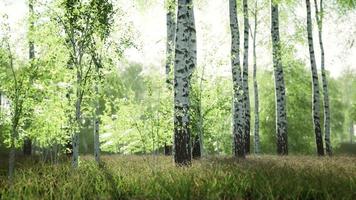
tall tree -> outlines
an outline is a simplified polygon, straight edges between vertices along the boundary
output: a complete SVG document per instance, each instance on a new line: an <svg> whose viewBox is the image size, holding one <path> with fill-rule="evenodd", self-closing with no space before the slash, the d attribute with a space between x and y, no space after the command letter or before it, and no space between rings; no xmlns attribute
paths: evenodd
<svg viewBox="0 0 356 200"><path fill-rule="evenodd" d="M166 79L167 87L170 91L172 88L171 72L174 64L174 52L176 33L176 10L177 4L176 0L166 0L166 13L167 11L166 18L167 37L166 44ZM171 151L168 145L167 146L167 141L164 141L164 154L166 155L170 155Z"/></svg>
<svg viewBox="0 0 356 200"><path fill-rule="evenodd" d="M318 75L315 57L313 39L312 25L311 12L311 7L310 0L306 0L307 20L307 32L309 51L312 77L313 101L312 100L313 122L315 135L317 150L318 155L320 156L324 155L324 151L322 133L320 118L320 97L319 84Z"/></svg>
<svg viewBox="0 0 356 200"><path fill-rule="evenodd" d="M95 68L95 72L94 95L95 93L94 102L93 122L94 143L94 157L97 163L100 163L100 147L99 126L99 116L100 112L99 101L99 94L100 74L100 68L102 68L102 62L100 57L95 51L95 46L94 46L91 53L92 60L94 64Z"/></svg>
<svg viewBox="0 0 356 200"><path fill-rule="evenodd" d="M23 94L21 90L22 83L23 83L19 78L15 71L14 61L14 57L10 45L7 40L7 47L9 59L9 64L11 71L13 83L13 88L15 92L10 96L12 96L11 101L12 99L12 111L11 128L10 143L9 164L9 179L12 180L14 172L15 166L15 161L16 149L15 145L18 138L18 131L20 119L22 114L23 102Z"/></svg>
<svg viewBox="0 0 356 200"><path fill-rule="evenodd" d="M281 53L281 44L279 30L279 20L278 1L271 0L271 26L272 46L273 62L274 72L275 86L276 108L276 124L277 146L277 153L280 155L288 155L288 147L287 124L286 99L285 88L285 84L284 79L282 62Z"/></svg>
<svg viewBox="0 0 356 200"><path fill-rule="evenodd" d="M240 48L239 50L240 42L240 36L238 23L237 12L237 7L236 0L229 0L229 7L231 38L231 65L232 69L233 89L234 92L233 95L233 141L234 153L236 157L245 158L244 134L243 106L244 106L243 99L244 95L243 94L243 89L241 73L240 58Z"/></svg>
<svg viewBox="0 0 356 200"><path fill-rule="evenodd" d="M260 151L259 129L259 97L258 92L257 73L257 62L256 47L256 43L257 27L258 21L257 17L258 13L258 2L259 1L255 0L255 4L253 13L254 21L254 26L252 31L251 27L250 25L251 32L251 36L253 40L253 75L254 95L254 105L255 109L254 114L254 151L257 155Z"/></svg>
<svg viewBox="0 0 356 200"><path fill-rule="evenodd" d="M324 112L324 120L325 142L326 152L328 155L332 155L332 148L330 138L330 109L329 105L330 105L329 99L328 84L325 66L325 58L323 42L322 34L323 26L323 18L324 14L323 5L323 0L320 0L320 13L319 10L317 0L314 0L315 8L315 15L318 27L318 33L320 49L321 57L321 70L323 89Z"/></svg>
<svg viewBox="0 0 356 200"><path fill-rule="evenodd" d="M248 154L250 151L250 102L249 93L248 72L248 66L249 44L249 21L248 8L248 4L247 0L243 0L243 7L244 29L244 40L243 47L244 45L243 64L242 81L243 85L244 103L244 132L245 152Z"/></svg>
<svg viewBox="0 0 356 200"><path fill-rule="evenodd" d="M87 56L90 56L91 51L90 47L95 43L94 38L97 37L101 39L106 38L110 31L110 27L113 11L113 5L107 0L92 0L83 2L78 0L63 0L64 12L64 18L58 18L63 27L66 35L66 44L69 50L70 56L69 64L75 71L75 87L76 91L75 108L75 115L74 119L75 123L74 133L72 135L72 146L73 150L72 157L72 167L78 167L79 149L79 135L82 123L82 103L85 93L88 89L88 84L92 75L92 70L91 59L86 59Z"/></svg>
<svg viewBox="0 0 356 200"><path fill-rule="evenodd" d="M190 129L190 123L189 108L190 104L189 99L190 85L190 81L193 71L196 66L196 33L195 28L193 4L192 0L178 0L177 28L176 31L175 54L174 75L174 160L177 165L189 165L191 162L191 155L190 138L191 134Z"/></svg>
<svg viewBox="0 0 356 200"><path fill-rule="evenodd" d="M33 0L29 0L29 41L29 58L31 67L33 68L35 56L35 48L33 38L31 34L33 33L34 27L34 13ZM26 136L24 140L23 149L24 155L31 155L32 149L32 141L30 137ZM32 79L29 81L32 82Z"/></svg>

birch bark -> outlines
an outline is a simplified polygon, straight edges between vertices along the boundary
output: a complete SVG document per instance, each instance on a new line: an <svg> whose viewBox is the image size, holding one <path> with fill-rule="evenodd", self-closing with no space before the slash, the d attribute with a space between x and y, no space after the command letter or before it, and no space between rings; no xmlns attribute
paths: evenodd
<svg viewBox="0 0 356 200"><path fill-rule="evenodd" d="M249 40L249 28L248 9L248 5L247 0L243 0L243 5L244 27L244 43L243 66L242 79L243 87L244 101L243 99L244 105L244 132L245 152L247 155L250 151L250 100L249 93L248 72L248 62Z"/></svg>
<svg viewBox="0 0 356 200"><path fill-rule="evenodd" d="M237 9L236 0L229 0L229 14L230 18L231 40L231 65L232 69L233 89L233 133L233 147L235 156L241 158L245 158L245 145L243 134L244 136L244 125L243 114L244 116L243 107L244 106L243 99L244 97L241 73L240 58L240 52L239 48L240 44L240 36L238 22L237 13Z"/></svg>
<svg viewBox="0 0 356 200"><path fill-rule="evenodd" d="M271 1L271 24L272 46L273 62L274 72L275 86L276 108L276 124L277 146L277 153L280 155L288 155L288 148L287 125L286 100L284 77L281 54L281 46L279 30L279 18L278 3L272 0Z"/></svg>
<svg viewBox="0 0 356 200"><path fill-rule="evenodd" d="M312 104L313 118L313 122L315 135L317 150L317 152L319 156L323 156L324 154L324 149L323 145L322 132L320 120L320 98L319 83L316 63L315 58L315 54L314 50L312 26L311 11L310 0L306 0L307 20L307 29L308 45L309 49L310 59L312 78L313 99Z"/></svg>
<svg viewBox="0 0 356 200"><path fill-rule="evenodd" d="M194 17L193 4L191 0L178 0L177 28L176 31L175 56L174 75L174 160L177 165L191 165L190 124L189 108L190 104L189 100L190 84L192 73L196 66L196 35Z"/></svg>
<svg viewBox="0 0 356 200"><path fill-rule="evenodd" d="M325 66L325 57L323 41L322 33L323 23L323 0L320 0L320 12L319 12L317 0L314 0L315 6L315 16L317 21L318 27L318 31L319 43L321 54L321 67L322 83L323 87L324 115L324 124L325 138L325 142L326 152L329 156L332 155L332 148L330 138L331 127L330 126L330 104L329 99L328 84Z"/></svg>

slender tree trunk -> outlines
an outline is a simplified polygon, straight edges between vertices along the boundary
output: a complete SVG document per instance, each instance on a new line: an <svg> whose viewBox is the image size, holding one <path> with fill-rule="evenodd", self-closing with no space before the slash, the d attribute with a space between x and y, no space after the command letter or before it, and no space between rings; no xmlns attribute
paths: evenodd
<svg viewBox="0 0 356 200"><path fill-rule="evenodd" d="M32 149L32 140L27 135L24 139L23 150L24 155L31 155ZM29 19L30 17L29 23L30 21L29 32L31 34L33 32L34 28L34 19L33 21L34 13L33 0L29 0ZM35 49L33 40L31 36L30 35L29 45L29 59L31 63L31 67L33 67L33 61L35 58ZM32 78L30 78L30 82L32 82ZM28 123L30 123L29 121Z"/></svg>
<svg viewBox="0 0 356 200"><path fill-rule="evenodd" d="M288 147L287 124L286 101L285 86L281 54L281 46L279 30L279 20L278 3L271 0L271 27L273 59L274 74L275 84L276 108L276 124L277 146L277 153L280 155L288 155Z"/></svg>
<svg viewBox="0 0 356 200"><path fill-rule="evenodd" d="M307 18L307 31L309 48L310 60L312 76L313 94L313 103L312 107L313 113L313 120L315 135L317 150L317 152L319 156L323 156L324 155L324 151L322 133L321 125L320 120L320 99L319 84L318 75L315 58L314 48L313 41L312 24L311 13L310 0L306 0Z"/></svg>
<svg viewBox="0 0 356 200"><path fill-rule="evenodd" d="M325 66L325 58L323 42L322 36L323 20L323 0L320 0L320 12L319 12L317 0L314 0L315 6L315 15L318 25L318 30L319 42L321 54L321 70L323 89L324 110L324 121L325 141L326 152L330 157L332 154L332 148L330 138L330 109L329 104L330 106L329 99L328 88L328 84Z"/></svg>
<svg viewBox="0 0 356 200"><path fill-rule="evenodd" d="M243 84L244 104L244 135L245 149L245 153L250 153L250 102L249 93L248 72L248 67L249 35L249 29L248 8L248 4L247 0L243 0L243 6L244 26L244 46L243 63L243 67L242 78Z"/></svg>
<svg viewBox="0 0 356 200"><path fill-rule="evenodd" d="M76 168L78 167L79 151L79 135L81 128L81 87L80 89L81 83L81 77L78 67L77 70L77 88L76 105L75 116L76 128L72 137L72 146L73 150L72 161L72 165L75 169Z"/></svg>
<svg viewBox="0 0 356 200"><path fill-rule="evenodd" d="M166 0L166 7L167 11L166 18L167 32L166 53L166 79L167 87L170 91L172 89L171 84L172 86L171 74L171 70L174 65L174 51L176 35L176 0ZM168 156L172 154L171 148L167 145L167 141L164 141L164 154Z"/></svg>
<svg viewBox="0 0 356 200"><path fill-rule="evenodd" d="M99 94L98 83L99 81L97 80L95 83L94 89L96 94L94 106L95 106L95 108L93 120L94 141L94 156L97 163L100 163L100 147L99 128ZM96 73L97 79L99 79L99 67L100 66L96 65Z"/></svg>
<svg viewBox="0 0 356 200"><path fill-rule="evenodd" d="M191 164L190 123L189 108L190 104L189 100L190 84L191 75L196 65L196 34L194 20L193 4L191 0L178 0L178 13L177 18L176 41L175 55L174 76L174 151L174 160L177 165L189 165Z"/></svg>
<svg viewBox="0 0 356 200"><path fill-rule="evenodd" d="M8 171L9 180L12 181L14 175L15 163L15 157L16 153L15 142L17 135L16 127L12 127L12 131L11 138L10 146L9 161L9 173Z"/></svg>
<svg viewBox="0 0 356 200"><path fill-rule="evenodd" d="M100 69L102 65L101 60L101 59L98 54L94 51L92 53L92 60L94 64L95 68L96 77L94 81L94 90L95 94L94 103L93 124L94 142L94 155L95 159L98 164L100 163L100 147L99 126L99 117L100 113L99 106L99 93L100 73Z"/></svg>
<svg viewBox="0 0 356 200"><path fill-rule="evenodd" d="M259 154L260 150L259 133L259 97L258 92L257 73L257 65L256 46L257 24L257 0L255 2L254 22L254 31L252 35L253 43L253 73L254 93L254 100L255 100L254 104L255 110L254 115L255 119L254 128L254 146L255 154Z"/></svg>
<svg viewBox="0 0 356 200"><path fill-rule="evenodd" d="M233 97L233 146L235 157L245 158L245 145L243 134L244 136L244 126L243 113L244 115L243 108L244 105L243 100L244 97L243 92L243 87L241 74L240 57L240 52L239 48L240 44L240 36L238 22L237 13L237 9L236 0L229 0L230 30L231 28L231 65L232 69L233 89L234 92Z"/></svg>

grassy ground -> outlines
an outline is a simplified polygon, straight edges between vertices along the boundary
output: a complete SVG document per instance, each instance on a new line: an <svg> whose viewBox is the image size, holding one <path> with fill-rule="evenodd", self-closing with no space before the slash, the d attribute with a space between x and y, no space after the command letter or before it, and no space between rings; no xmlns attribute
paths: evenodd
<svg viewBox="0 0 356 200"><path fill-rule="evenodd" d="M0 199L143 199L194 199L198 200L211 199L350 199L356 199L356 157L337 156L332 158L324 158L301 156L278 157L274 156L249 157L245 160L236 160L232 158L211 158L193 162L192 168L175 167L170 157L134 156L103 156L104 164L100 167L95 164L92 157L82 157L79 169L73 171L68 163L54 165L39 163L35 163L34 159L19 164L12 184L9 183L4 175L0 177Z"/></svg>

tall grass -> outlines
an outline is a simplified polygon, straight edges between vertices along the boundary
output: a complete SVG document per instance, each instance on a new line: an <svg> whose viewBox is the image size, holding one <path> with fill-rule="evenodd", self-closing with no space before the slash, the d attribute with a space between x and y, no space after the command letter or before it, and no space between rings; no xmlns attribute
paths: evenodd
<svg viewBox="0 0 356 200"><path fill-rule="evenodd" d="M12 185L3 177L0 181L0 191L1 199L143 199L241 199L356 199L356 157L342 157L324 158L300 156L281 157L273 156L249 157L245 160L236 160L232 158L210 158L194 161L192 167L176 167L170 157L130 156L103 156L103 164L99 166L95 164L92 157L82 157L80 167L74 171L67 163L52 165L41 163L34 164L25 163L17 170Z"/></svg>

